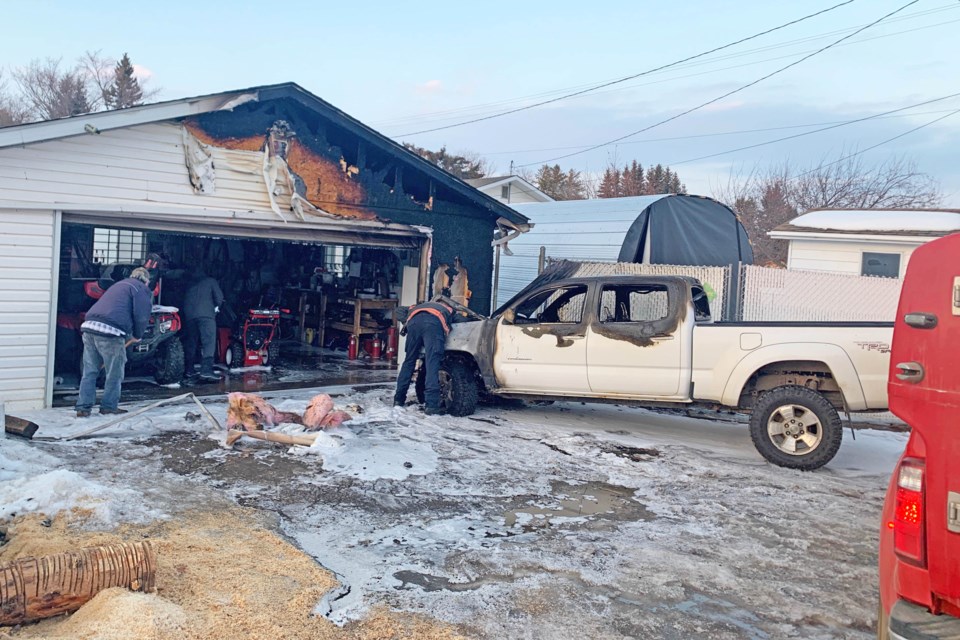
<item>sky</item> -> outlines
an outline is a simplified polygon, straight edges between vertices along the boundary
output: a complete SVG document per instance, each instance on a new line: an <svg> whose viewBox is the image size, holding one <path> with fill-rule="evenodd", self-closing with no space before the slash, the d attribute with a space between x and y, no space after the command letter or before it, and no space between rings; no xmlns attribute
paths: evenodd
<svg viewBox="0 0 960 640"><path fill-rule="evenodd" d="M2 3L5 27L0 44L0 66L6 73L37 58L62 58L66 64L91 49L116 58L127 52L148 85L160 89L157 99L172 99L291 80L388 136L425 147L477 153L491 161L497 174L524 167L532 169L547 161L595 175L611 162L664 163L676 168L691 193L710 195L732 177L786 162L800 169L877 145L862 156L870 164L901 156L940 182L945 206L960 207L960 112L960 96L878 118L751 149L734 150L839 122L867 117L960 92L960 65L955 47L960 33L960 0L918 0L891 17L836 46L737 93L623 141L561 159L557 158L643 129L750 83L905 5L910 0L855 0L827 13L705 57L577 97L480 122L427 133L416 132L487 116L669 64L839 4L845 0L681 0L666 2L608 0L604 3L548 1L466 3L369 1L365 3L168 1L163 3L12 1Z"/></svg>

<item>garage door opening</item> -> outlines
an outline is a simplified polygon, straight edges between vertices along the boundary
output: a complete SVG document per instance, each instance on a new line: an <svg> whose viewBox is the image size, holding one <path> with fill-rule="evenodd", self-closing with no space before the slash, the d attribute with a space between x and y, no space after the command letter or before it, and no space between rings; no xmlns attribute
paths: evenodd
<svg viewBox="0 0 960 640"><path fill-rule="evenodd" d="M392 246L339 241L335 243L208 234L93 223L63 223L61 234L54 378L54 406L68 406L75 403L80 376L82 352L80 327L87 312L101 292L152 258L160 258L151 267L154 310L147 339L128 348L128 364L123 389L123 401L152 399L184 393L182 310L186 290L199 271L216 279L226 299L217 315L216 367L223 373L220 383L190 382L189 389L201 396L234 391L260 392L288 388L392 381L396 343L396 309L401 299L414 300L423 281L419 274L430 246L420 236L396 240ZM357 358L350 359L351 341L356 343Z"/></svg>

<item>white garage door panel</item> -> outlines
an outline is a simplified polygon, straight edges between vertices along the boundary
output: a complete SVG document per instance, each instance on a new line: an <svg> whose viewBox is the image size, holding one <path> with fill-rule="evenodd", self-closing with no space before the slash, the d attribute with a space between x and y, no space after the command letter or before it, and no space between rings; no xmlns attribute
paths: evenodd
<svg viewBox="0 0 960 640"><path fill-rule="evenodd" d="M4 305L0 315L0 397L8 412L24 409L42 408L46 393L46 378L49 349L50 312L55 278L54 265L56 230L56 217L53 211L0 210L0 301Z"/></svg>

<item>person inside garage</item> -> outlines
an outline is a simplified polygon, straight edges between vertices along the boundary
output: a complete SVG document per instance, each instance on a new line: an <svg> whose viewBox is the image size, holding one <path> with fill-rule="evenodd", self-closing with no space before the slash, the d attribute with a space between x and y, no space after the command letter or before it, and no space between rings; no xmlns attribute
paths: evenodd
<svg viewBox="0 0 960 640"><path fill-rule="evenodd" d="M450 330L450 325L453 320L453 308L441 301L430 301L411 307L403 330L406 336L405 358L399 373L394 401L394 406L404 406L416 363L421 349L425 352L425 412L428 416L441 414L439 372L445 349L446 336Z"/></svg>
<svg viewBox="0 0 960 640"><path fill-rule="evenodd" d="M199 379L206 382L215 382L221 379L214 370L214 358L216 347L216 315L224 301L224 295L217 281L206 274L201 267L196 267L193 276L193 281L186 291L183 299L182 312L184 323L185 374L188 380L195 379L197 375L194 369L197 362L197 354L200 353L200 366Z"/></svg>
<svg viewBox="0 0 960 640"><path fill-rule="evenodd" d="M126 359L126 348L128 341L137 342L143 335L151 316L152 293L147 285L151 278L149 271L141 266L132 271L129 277L111 286L87 312L81 328L83 344L83 359L82 374L76 406L76 417L81 418L89 416L96 398L96 386L101 368L105 370L104 392L100 404L100 414L123 414L125 410L118 408Z"/></svg>

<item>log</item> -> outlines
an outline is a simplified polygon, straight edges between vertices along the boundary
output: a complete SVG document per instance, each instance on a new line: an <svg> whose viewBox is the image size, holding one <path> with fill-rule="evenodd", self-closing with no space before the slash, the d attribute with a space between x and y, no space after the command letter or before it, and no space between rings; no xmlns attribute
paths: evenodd
<svg viewBox="0 0 960 640"><path fill-rule="evenodd" d="M291 445L296 445L311 446L319 435L317 434L310 434L296 435L257 430L253 431L229 430L226 440L226 445L231 446L239 439L243 436L270 442Z"/></svg>
<svg viewBox="0 0 960 640"><path fill-rule="evenodd" d="M31 622L77 610L102 590L113 587L124 587L135 591L152 592L155 588L156 555L149 541L86 548L75 551L40 557L26 557L0 567L0 626L11 626L27 622Z"/></svg>

